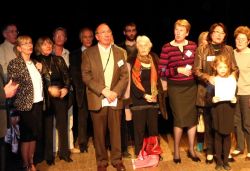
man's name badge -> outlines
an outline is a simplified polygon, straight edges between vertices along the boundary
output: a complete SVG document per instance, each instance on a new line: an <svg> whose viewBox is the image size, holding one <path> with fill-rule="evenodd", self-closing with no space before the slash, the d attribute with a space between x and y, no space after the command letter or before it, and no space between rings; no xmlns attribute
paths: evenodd
<svg viewBox="0 0 250 171"><path fill-rule="evenodd" d="M124 61L123 60L119 60L121 61L118 61L117 65L118 63L118 67L120 67L124 65Z"/></svg>

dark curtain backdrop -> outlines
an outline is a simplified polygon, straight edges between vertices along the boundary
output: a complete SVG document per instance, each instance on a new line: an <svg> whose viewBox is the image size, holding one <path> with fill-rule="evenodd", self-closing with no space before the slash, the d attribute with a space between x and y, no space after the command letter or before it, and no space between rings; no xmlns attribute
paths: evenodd
<svg viewBox="0 0 250 171"><path fill-rule="evenodd" d="M190 0L188 1L165 1L157 2L157 0L140 1L132 0L120 1L116 3L112 3L108 1L78 1L77 2L71 1L64 2L60 1L36 1L36 3L31 3L20 1L14 2L8 1L5 9L3 5L0 14L0 26L7 22L13 22L17 23L21 34L27 34L31 36L35 42L38 37L46 35L51 36L54 29L59 26L65 27L68 32L68 40L65 47L70 50L74 50L80 46L78 35L80 28L84 26L89 26L94 30L99 23L104 22L109 24L113 32L116 44L124 39L122 31L124 24L130 21L134 21L137 25L139 35L145 34L153 41L153 50L159 54L163 44L173 39L173 27L174 23L177 19L184 18L188 20L192 26L188 39L196 42L200 32L208 30L211 24L215 22L223 22L227 27L229 32L228 43L234 46L233 36L233 32L236 27L240 25L246 25L250 26L250 14L247 5L242 2L234 0L203 0L200 2ZM4 41L2 35L0 41Z"/></svg>

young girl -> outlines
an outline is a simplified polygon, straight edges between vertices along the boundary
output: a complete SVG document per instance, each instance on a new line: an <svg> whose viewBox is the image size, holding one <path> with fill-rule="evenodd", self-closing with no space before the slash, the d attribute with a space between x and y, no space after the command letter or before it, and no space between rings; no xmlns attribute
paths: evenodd
<svg viewBox="0 0 250 171"><path fill-rule="evenodd" d="M228 163L228 157L230 150L231 144L231 140L230 133L233 132L234 126L234 112L236 100L235 94L236 86L236 76L231 74L231 61L226 57L221 55L216 57L213 64L213 68L215 71L215 75L214 79L215 85L215 95L212 99L213 105L212 110L213 128L215 131L215 151L217 159L217 164L215 168L217 170L223 170L223 166L225 170L230 170L231 168Z"/></svg>

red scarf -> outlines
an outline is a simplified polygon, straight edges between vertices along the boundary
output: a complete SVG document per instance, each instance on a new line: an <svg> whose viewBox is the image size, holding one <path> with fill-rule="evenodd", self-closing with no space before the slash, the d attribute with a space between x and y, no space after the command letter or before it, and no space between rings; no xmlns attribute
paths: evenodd
<svg viewBox="0 0 250 171"><path fill-rule="evenodd" d="M140 79L141 71L141 63L139 59L138 60L138 56L135 61L134 65L132 69L132 79L137 88L144 92L145 92L145 90L141 83L141 77ZM150 55L151 59L151 63L150 61L151 67L151 81L150 79L151 85L151 95L155 97L156 97L158 93L157 86L157 72L151 56Z"/></svg>

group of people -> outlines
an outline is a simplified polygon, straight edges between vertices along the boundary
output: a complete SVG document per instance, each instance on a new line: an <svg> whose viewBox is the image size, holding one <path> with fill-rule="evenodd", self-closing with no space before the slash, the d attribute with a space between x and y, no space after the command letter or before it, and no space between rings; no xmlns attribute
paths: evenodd
<svg viewBox="0 0 250 171"><path fill-rule="evenodd" d="M106 171L109 161L107 150L107 146L110 146L110 156L111 164L119 171L126 170L121 157L131 157L127 150L129 142L134 142L136 157L142 149L144 137L158 137L158 114L161 113L167 119L166 100L167 93L173 117L174 150L173 157L173 163L181 163L180 148L180 143L184 128L187 128L189 147L186 154L192 161L197 162L201 161L195 151L196 126L198 121L198 109L203 113L205 126L206 162L211 163L216 155L216 170L230 170L229 157L243 154L246 138L248 153L245 160L250 160L250 154L249 103L249 61L250 51L248 47L250 40L250 29L246 26L239 26L234 33L236 45L235 51L231 46L226 45L227 31L224 23L214 23L206 34L204 41L198 44L187 39L192 25L185 19L178 19L174 25L174 39L164 45L159 56L152 51L152 41L145 35L137 35L136 25L132 23L127 24L124 28L125 41L117 46L114 42L112 31L107 23L101 23L95 30L96 45L92 46L94 35L92 30L88 28L82 29L79 36L83 46L79 49L71 53L63 47L67 39L66 29L59 27L54 31L53 40L48 37L40 37L35 44L36 57L32 57L33 49L33 43L30 36L22 35L17 37L18 33L16 25L9 25L2 31L6 39L5 44L8 54L4 54L0 46L1 63L4 69L2 78L1 91L6 94L1 100L3 113L5 99L14 96L14 105L20 113L20 130L21 152L24 170L35 171L34 157L44 154L48 165L55 164L55 153L59 150L59 158L71 163L70 153L87 152L88 148L87 121L89 114L92 120L94 137L93 136L97 167L97 171ZM76 99L75 108L77 112L78 140L79 150L75 148L72 130L73 124L73 110L70 101L72 88ZM224 100L215 90L220 86L227 86L217 80L226 80L235 85L235 89L231 89L227 93L233 95ZM230 156L231 142L231 133L236 129L237 146ZM58 150L54 147L57 135L53 133L53 125L58 131L59 146ZM1 154L3 154L4 141L1 137ZM4 164L0 166L4 168Z"/></svg>
<svg viewBox="0 0 250 171"><path fill-rule="evenodd" d="M188 128L187 129L189 148L187 152L187 156L196 162L200 161L194 150L194 144L195 140L198 111L201 111L204 117L205 129L206 159L206 163L212 163L215 155L216 157L216 170L232 170L228 162L232 156L243 154L245 141L244 137L246 138L247 144L249 144L248 135L248 117L247 115L249 106L248 85L249 81L248 76L249 71L246 66L249 64L249 41L250 31L247 26L240 26L235 30L234 34L236 46L235 50L230 46L226 44L226 39L228 35L226 27L223 23L216 23L212 24L208 32L202 33L199 40L199 47L195 43L186 39L189 33L191 26L186 19L176 21L174 29L175 39L163 46L160 58L159 73L163 80L167 82L167 89L169 98L169 102L174 119L174 156L173 161L176 163L181 163L179 147L180 140L184 126ZM231 142L231 134L236 129L236 136L237 146L230 156ZM249 161L249 149L245 160ZM227 83L233 87L227 89ZM200 40L205 36L205 40ZM224 95L219 94L223 91ZM236 88L236 81L237 83L237 91ZM229 94L231 96L225 97Z"/></svg>
<svg viewBox="0 0 250 171"><path fill-rule="evenodd" d="M74 153L87 152L87 129L85 129L87 122L88 112L84 107L84 111L80 112L79 119L82 124L78 124L79 128L77 136L80 149L75 148L72 130L73 124L73 112L71 98L74 98L71 94L71 88L78 85L72 83L72 78L71 76L80 64L77 62L72 62L72 68L77 67L70 72L69 65L69 51L63 47L67 39L66 31L63 27L56 28L53 34L53 41L49 36L39 37L33 49L32 37L25 35L18 36L17 26L11 23L6 25L3 29L3 35L5 40L0 49L2 70L1 73L2 86L4 87L5 83L9 82L2 91L6 90L6 96L3 100L1 96L2 111L8 109L5 103L5 99L14 96L12 99L12 104L19 113L20 121L20 151L22 157L24 170L36 170L35 165L45 159L48 165L55 164L55 158L58 152L60 159L71 162L70 153ZM6 149L4 141L4 133L6 133L6 114L2 113L1 117L3 138L1 134L1 166L1 170L6 170L6 161L5 153ZM93 37L93 31L87 27L80 31L80 39L82 42L82 47L87 48L92 45ZM77 93L80 103L86 103L85 95ZM12 124L12 120L10 117L10 124ZM81 59L81 54L77 57ZM81 80L81 76L77 77Z"/></svg>

